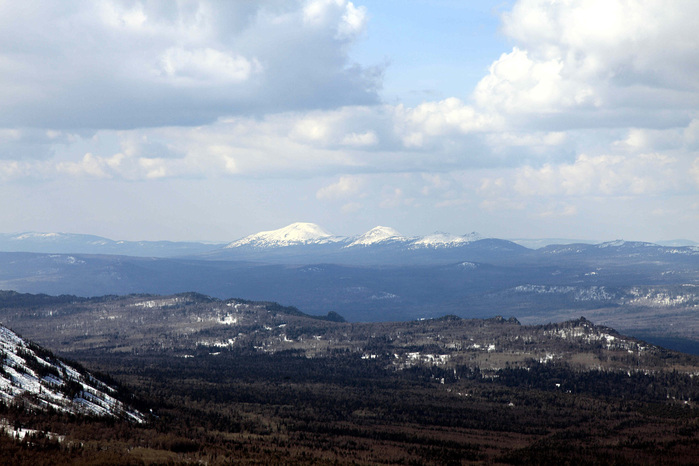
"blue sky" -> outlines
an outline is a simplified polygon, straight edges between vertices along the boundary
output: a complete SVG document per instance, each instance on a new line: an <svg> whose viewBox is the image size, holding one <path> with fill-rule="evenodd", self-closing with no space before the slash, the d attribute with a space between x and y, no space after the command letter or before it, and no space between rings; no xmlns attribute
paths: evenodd
<svg viewBox="0 0 699 466"><path fill-rule="evenodd" d="M600 240L623 239L652 241L684 238L699 242L699 38L696 34L697 1L535 0L467 2L451 1L368 1L324 0L252 2L32 1L0 2L0 231L84 232L116 239L230 241L261 230L275 229L296 221L313 222L338 235L359 234L377 225L390 226L409 236L437 230L509 238L561 237Z"/></svg>
<svg viewBox="0 0 699 466"><path fill-rule="evenodd" d="M498 1L465 2L461 1L420 1L404 2L388 0L361 3L366 7L369 18L366 33L350 53L351 58L361 63L389 63L384 74L382 99L387 102L403 102L408 105L416 105L425 100L433 100L456 96L467 98L485 73L495 57L509 50L507 38L497 32L500 25L499 14L512 2Z"/></svg>

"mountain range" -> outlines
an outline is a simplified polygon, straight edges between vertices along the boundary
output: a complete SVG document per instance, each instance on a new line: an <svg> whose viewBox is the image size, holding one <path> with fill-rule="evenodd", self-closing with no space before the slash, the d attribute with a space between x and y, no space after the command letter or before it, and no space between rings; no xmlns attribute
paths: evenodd
<svg viewBox="0 0 699 466"><path fill-rule="evenodd" d="M401 244L411 249L426 248L452 247L482 239L476 232L461 236L440 232L431 235L414 237L406 237L391 227L379 226L375 227L363 234L349 237L335 236L315 224L298 222L277 230L259 232L228 244L224 249L232 249L246 247L253 247L258 249L307 245L314 245L335 244L343 248L364 247L382 244Z"/></svg>
<svg viewBox="0 0 699 466"><path fill-rule="evenodd" d="M532 249L539 249L553 245L576 244L595 244L588 241L557 239L526 239L508 240L483 237L476 232L460 235L438 232L423 236L405 236L390 227L378 226L362 234L353 236L338 236L313 223L298 222L276 230L264 231L227 243L182 242L164 241L117 241L93 235L62 233L47 233L27 232L14 234L0 233L0 251L9 252L59 253L71 254L108 254L141 257L184 257L205 259L265 259L263 253L271 253L275 258L286 257L290 259L308 253L317 255L320 260L329 253L334 258L347 257L350 263L363 254L356 251L368 248L390 249L397 252L462 248L484 240L489 241L491 250L495 244L510 251ZM661 243L638 243L675 248L694 247L699 245L689 240L675 240ZM419 258L419 254L412 254L411 259Z"/></svg>
<svg viewBox="0 0 699 466"><path fill-rule="evenodd" d="M324 315L333 310L351 321L411 320L453 314L462 317L488 317L494 312L511 314L527 324L572 319L584 312L592 321L680 349L699 353L699 248L695 246L663 246L647 242L614 241L596 244L575 243L530 249L510 241L471 234L459 236L441 233L420 237L407 237L388 227L377 227L364 234L351 237L338 237L314 224L297 223L278 230L262 232L225 244L198 245L199 250L187 249L179 243L162 243L159 252L168 251L178 257L159 257L143 253L157 249L153 243L105 242L94 237L63 234L3 236L0 249L31 249L31 244L43 252L0 252L0 289L31 293L68 294L87 297L111 294L149 293L170 294L192 291L223 299L232 297L274 301L299 307L303 312ZM100 248L120 253L99 253Z"/></svg>

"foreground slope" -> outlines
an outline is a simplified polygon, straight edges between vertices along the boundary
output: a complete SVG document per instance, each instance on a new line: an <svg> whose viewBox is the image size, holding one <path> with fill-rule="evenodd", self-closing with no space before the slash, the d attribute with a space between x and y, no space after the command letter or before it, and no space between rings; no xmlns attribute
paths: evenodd
<svg viewBox="0 0 699 466"><path fill-rule="evenodd" d="M7 404L19 403L37 410L50 410L75 414L85 414L99 416L118 417L140 422L144 420L144 416L117 399L117 389L106 384L79 366L73 365L55 357L51 352L25 340L9 329L0 324L0 402Z"/></svg>

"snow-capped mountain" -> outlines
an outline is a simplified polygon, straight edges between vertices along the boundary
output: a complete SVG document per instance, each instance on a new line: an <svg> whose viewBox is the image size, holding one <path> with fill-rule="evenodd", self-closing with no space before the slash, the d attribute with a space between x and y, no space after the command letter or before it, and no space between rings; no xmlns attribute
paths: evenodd
<svg viewBox="0 0 699 466"><path fill-rule="evenodd" d="M8 403L22 396L25 404L29 403L39 409L52 408L56 410L76 414L84 414L123 418L138 422L145 421L143 415L115 398L117 390L100 381L83 369L74 367L58 359L48 351L34 344L28 342L4 326L0 325L0 400Z"/></svg>
<svg viewBox="0 0 699 466"><path fill-rule="evenodd" d="M248 246L259 248L282 247L298 245L317 244L324 244L341 240L317 225L312 223L298 222L276 230L264 231L244 237L225 246L226 249Z"/></svg>
<svg viewBox="0 0 699 466"><path fill-rule="evenodd" d="M310 223L294 223L281 229L256 233L228 244L224 249L233 249L246 246L262 249L306 245L330 244L335 243L343 248L347 248L389 245L401 245L408 249L435 248L444 248L461 246L483 238L475 232L461 236L440 232L425 236L407 237L391 227L377 226L362 234L349 237L335 236L316 224Z"/></svg>
<svg viewBox="0 0 699 466"><path fill-rule="evenodd" d="M412 241L410 246L412 249L423 248L445 248L459 246L478 240L483 239L478 233L474 232L461 236L454 235L442 232L436 232L433 234L421 237Z"/></svg>
<svg viewBox="0 0 699 466"><path fill-rule="evenodd" d="M473 261L491 260L494 256L502 257L526 253L527 249L505 240L483 239L476 233L471 233L461 236L439 232L424 236L405 236L395 229L387 226L377 226L362 234L346 237L333 235L321 227L311 223L295 223L277 230L260 232L230 243L224 248L203 254L202 257L215 260L235 260L301 264L307 263L361 264L451 263L468 260Z"/></svg>
<svg viewBox="0 0 699 466"><path fill-rule="evenodd" d="M410 240L401 234L396 230L390 227L378 226L365 233L352 238L350 243L345 247L362 246L368 246L391 241L392 242L405 242Z"/></svg>

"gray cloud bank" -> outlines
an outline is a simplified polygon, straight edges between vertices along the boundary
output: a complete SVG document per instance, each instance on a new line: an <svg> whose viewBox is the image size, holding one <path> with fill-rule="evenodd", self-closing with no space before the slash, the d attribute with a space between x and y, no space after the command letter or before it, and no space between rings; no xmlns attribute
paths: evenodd
<svg viewBox="0 0 699 466"><path fill-rule="evenodd" d="M349 62L347 52L350 45L364 30L366 19L365 10L345 2L205 2L29 1L3 2L0 8L0 126L64 129L128 129L159 126L191 126L212 122L222 115L253 114L314 108L332 108L343 105L376 103L382 70Z"/></svg>

